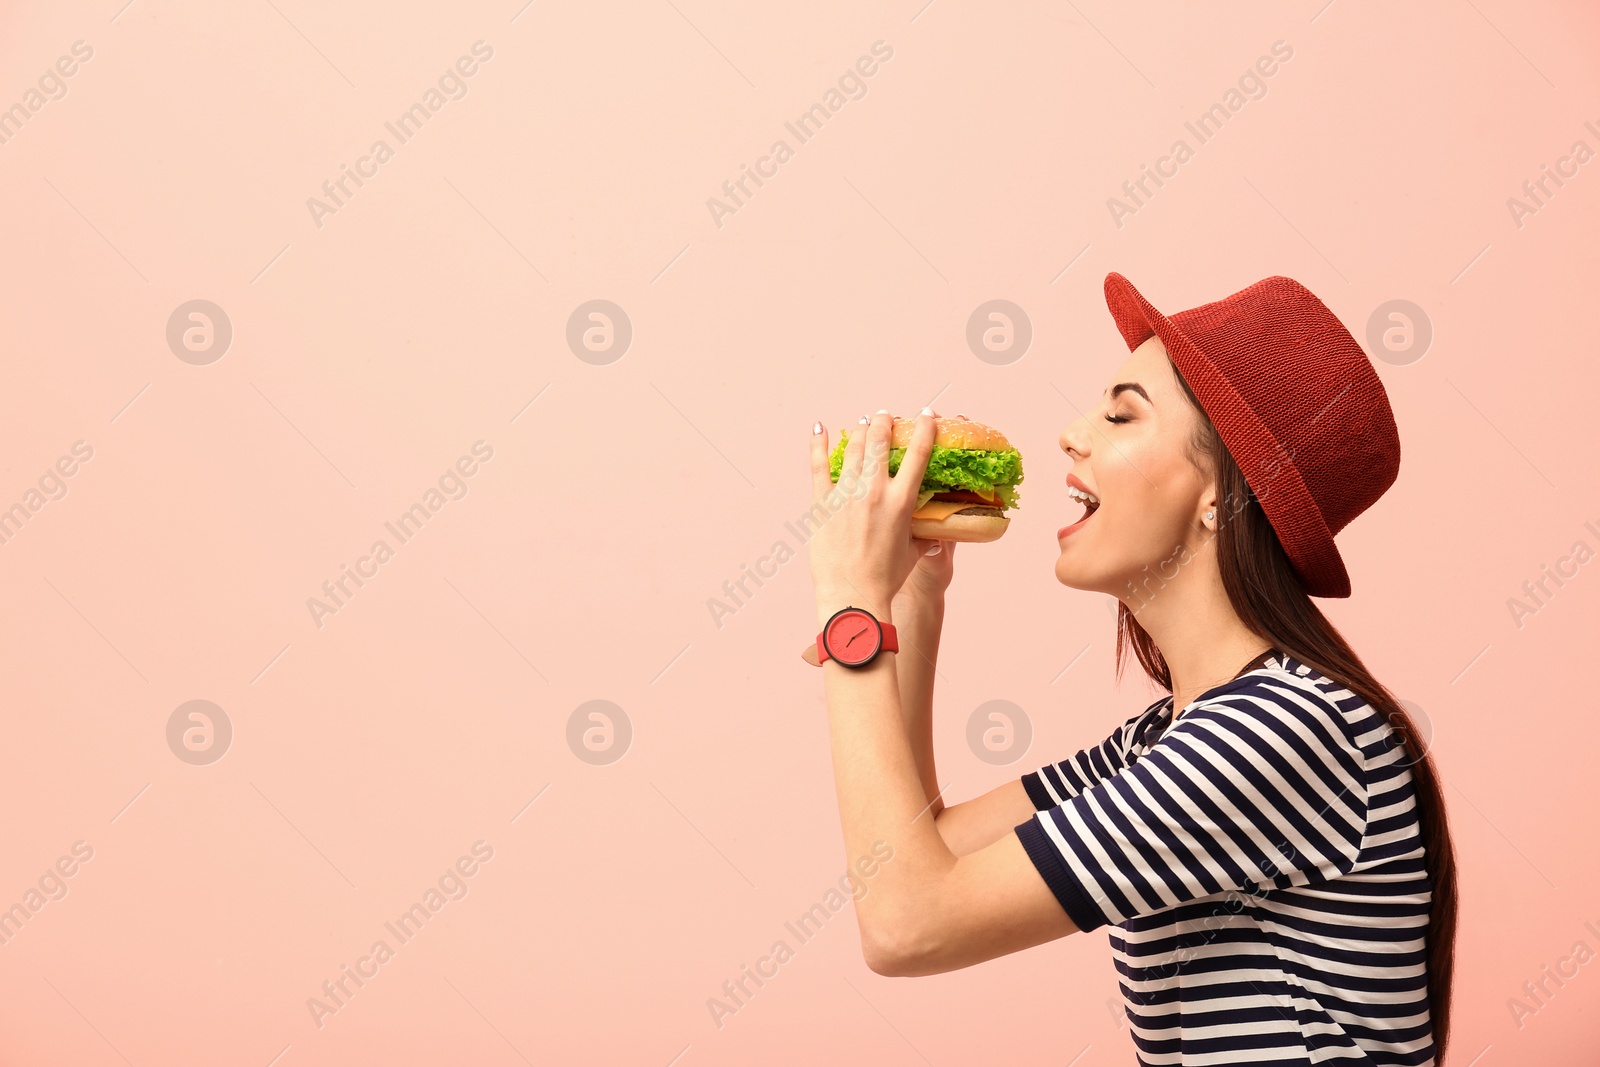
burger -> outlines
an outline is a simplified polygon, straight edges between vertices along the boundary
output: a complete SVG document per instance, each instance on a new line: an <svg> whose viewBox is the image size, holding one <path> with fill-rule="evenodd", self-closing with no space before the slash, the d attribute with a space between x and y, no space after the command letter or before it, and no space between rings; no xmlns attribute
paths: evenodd
<svg viewBox="0 0 1600 1067"><path fill-rule="evenodd" d="M1011 521L1005 512L1018 506L1016 487L1023 477L1021 456L1002 433L984 424L961 417L935 417L935 438L912 517L912 537L950 541L987 542L1001 538ZM892 424L891 447L887 467L889 475L896 474L912 437L916 420L895 417ZM850 432L843 430L830 456L831 479L838 481Z"/></svg>

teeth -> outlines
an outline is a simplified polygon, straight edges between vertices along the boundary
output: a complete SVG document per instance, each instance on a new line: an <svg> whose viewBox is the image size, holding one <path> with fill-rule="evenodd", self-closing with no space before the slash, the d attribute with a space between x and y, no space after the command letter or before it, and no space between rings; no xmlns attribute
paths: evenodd
<svg viewBox="0 0 1600 1067"><path fill-rule="evenodd" d="M1069 497L1097 505L1100 503L1099 498L1093 495L1080 490L1074 486L1069 485L1068 488Z"/></svg>

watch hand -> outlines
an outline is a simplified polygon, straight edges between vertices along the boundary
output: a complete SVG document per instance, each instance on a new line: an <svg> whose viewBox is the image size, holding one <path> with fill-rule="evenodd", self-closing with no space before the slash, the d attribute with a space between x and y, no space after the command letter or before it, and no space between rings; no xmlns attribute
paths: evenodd
<svg viewBox="0 0 1600 1067"><path fill-rule="evenodd" d="M845 643L845 647L847 648L857 639L865 634L868 630L867 628L863 628L855 634Z"/></svg>

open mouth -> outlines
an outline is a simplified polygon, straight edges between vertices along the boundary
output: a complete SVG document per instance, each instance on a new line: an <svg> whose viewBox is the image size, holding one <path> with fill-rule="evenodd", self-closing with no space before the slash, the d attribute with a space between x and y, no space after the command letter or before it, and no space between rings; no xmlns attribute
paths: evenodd
<svg viewBox="0 0 1600 1067"><path fill-rule="evenodd" d="M1100 502L1089 499L1086 495L1074 490L1071 495L1074 501L1083 505L1084 509L1082 514L1077 520L1062 528L1058 533L1058 539L1070 532L1080 528L1096 513L1100 506Z"/></svg>

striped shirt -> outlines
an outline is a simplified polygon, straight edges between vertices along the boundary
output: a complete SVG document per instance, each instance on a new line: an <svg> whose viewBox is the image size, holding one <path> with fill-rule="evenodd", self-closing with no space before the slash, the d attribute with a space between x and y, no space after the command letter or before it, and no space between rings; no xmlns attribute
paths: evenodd
<svg viewBox="0 0 1600 1067"><path fill-rule="evenodd" d="M1037 813L1015 829L1029 856L1074 923L1084 932L1106 925L1140 1065L1402 1065L1432 1067L1434 1048L1426 987L1425 935L1431 899L1408 755L1381 712L1307 665L1274 649L1239 676L1202 694L1172 721L1170 695L1128 720L1101 744L1022 776Z"/></svg>

